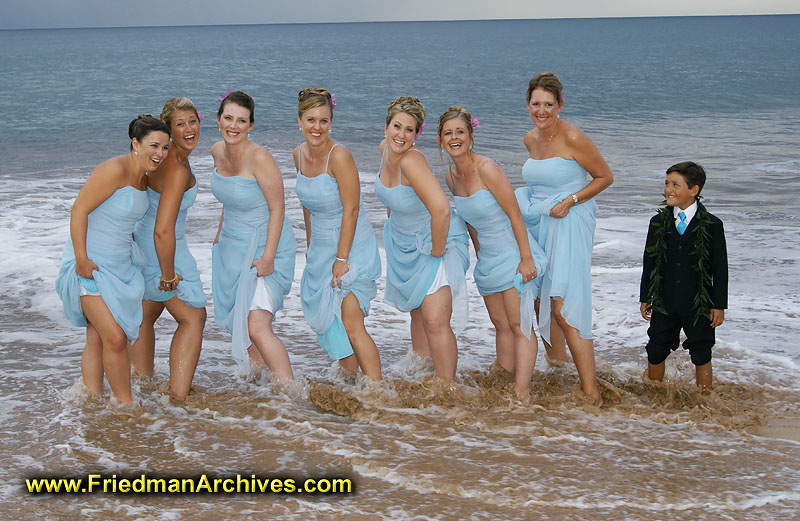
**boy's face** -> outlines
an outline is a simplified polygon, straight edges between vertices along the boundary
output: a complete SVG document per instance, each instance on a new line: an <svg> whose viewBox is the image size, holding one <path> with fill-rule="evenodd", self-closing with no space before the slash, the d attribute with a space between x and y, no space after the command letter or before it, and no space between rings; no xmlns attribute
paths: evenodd
<svg viewBox="0 0 800 521"><path fill-rule="evenodd" d="M683 176L676 172L671 172L666 176L665 183L664 194L666 199L667 205L674 207L678 207L682 210L684 210L693 204L699 192L699 186L694 186L689 188Z"/></svg>

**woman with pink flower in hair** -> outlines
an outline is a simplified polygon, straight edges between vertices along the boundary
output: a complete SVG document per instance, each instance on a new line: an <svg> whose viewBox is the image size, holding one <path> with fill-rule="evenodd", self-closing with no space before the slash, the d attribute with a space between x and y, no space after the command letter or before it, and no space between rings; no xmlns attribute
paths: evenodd
<svg viewBox="0 0 800 521"><path fill-rule="evenodd" d="M359 175L354 161L348 149L329 137L336 99L324 88L302 89L298 95L298 125L306 141L294 149L293 157L297 171L296 191L303 208L307 246L306 263L301 282L301 303L306 321L317 335L318 342L333 360L337 360L342 369L354 372L360 367L365 375L374 380L381 380L381 365L378 349L365 327L364 320L377 293L376 279L381 276L381 263L374 232L361 204Z"/></svg>
<svg viewBox="0 0 800 521"><path fill-rule="evenodd" d="M519 400L526 404L531 401L530 386L538 349L532 321L535 300L539 287L539 277L546 267L546 260L543 252L527 231L510 183L502 169L495 161L473 152L473 130L479 126L477 120L461 107L452 106L440 116L438 124L438 144L449 154L451 165L446 174L446 182L454 196L455 208L467 224L478 258L473 274L475 281L496 331L497 364L515 375L514 393Z"/></svg>
<svg viewBox="0 0 800 521"><path fill-rule="evenodd" d="M538 318L539 326L549 358L558 361L566 361L565 338L574 359L581 382L583 392L599 406L603 403L597 386L594 351L592 342L591 261L597 206L594 197L613 183L613 173L595 145L577 126L560 119L559 114L563 107L562 83L552 72L539 73L530 81L526 94L527 108L534 127L523 137L530 156L522 167L522 176L528 186L517 189L517 199L528 229L546 253L549 263L542 280Z"/></svg>
<svg viewBox="0 0 800 521"><path fill-rule="evenodd" d="M383 240L387 261L386 291L385 300L400 311L410 312L412 349L419 356L432 358L437 377L454 380L458 357L456 337L450 323L452 315L456 333L465 327L468 317L468 302L465 273L469 266L468 237L465 222L450 210L450 205L440 185L415 141L424 128L425 108L416 97L402 96L392 101L387 108L385 136L379 147L381 160L375 182L375 194L388 208L388 217L384 226Z"/></svg>

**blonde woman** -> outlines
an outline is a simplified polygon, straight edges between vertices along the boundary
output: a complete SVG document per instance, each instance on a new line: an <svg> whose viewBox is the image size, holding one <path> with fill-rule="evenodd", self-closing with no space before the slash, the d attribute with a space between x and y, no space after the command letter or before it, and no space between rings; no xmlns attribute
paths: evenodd
<svg viewBox="0 0 800 521"><path fill-rule="evenodd" d="M142 305L143 317L138 340L132 345L131 358L135 373L152 378L154 367L155 338L154 323L166 308L178 324L171 341L169 357L170 377L170 391L181 400L188 395L200 354L206 315L206 299L196 262L189 249L185 238L187 210L196 200L198 184L189 164L189 156L197 145L200 127L198 112L189 98L172 98L165 103L160 118L171 130L170 153L156 170L148 175L147 192L149 200L149 208L143 219L134 227L134 238L148 260L143 270L145 289Z"/></svg>
<svg viewBox="0 0 800 521"><path fill-rule="evenodd" d="M543 253L526 229L510 183L498 164L485 156L473 153L473 129L478 123L464 108L452 106L440 116L438 127L439 144L449 155L452 163L446 174L446 181L453 194L456 209L468 224L470 233L478 258L473 274L496 332L497 362L504 368L515 375L514 391L517 398L525 404L531 402L530 385L538 350L536 337L532 333L533 306L539 286L539 277L547 264Z"/></svg>
<svg viewBox="0 0 800 521"><path fill-rule="evenodd" d="M337 360L343 369L354 372L360 367L364 374L374 380L381 380L381 365L378 349L365 327L364 320L369 311L370 302L377 294L376 279L381 275L381 264L374 232L360 204L360 181L355 163L348 149L329 137L333 115L334 101L328 90L316 88L300 90L298 97L298 124L305 139L304 143L294 149L293 155L297 173L296 191L303 208L307 248L306 263L301 282L301 302L305 318L331 359Z"/></svg>
<svg viewBox="0 0 800 521"><path fill-rule="evenodd" d="M375 195L388 207L388 217L384 226L383 240L387 258L386 301L399 310L410 313L412 348L418 355L432 358L437 376L452 381L455 376L458 356L456 338L449 322L455 312L457 331L464 327L468 318L468 308L465 272L469 267L468 236L465 222L450 210L450 204L421 151L414 144L424 122L426 109L415 97L399 97L389 104L386 117L385 136L380 145L381 161L375 183Z"/></svg>

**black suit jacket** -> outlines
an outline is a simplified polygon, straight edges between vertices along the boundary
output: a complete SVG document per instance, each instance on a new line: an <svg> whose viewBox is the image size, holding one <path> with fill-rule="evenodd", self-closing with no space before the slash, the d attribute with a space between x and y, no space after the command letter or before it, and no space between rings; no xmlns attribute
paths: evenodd
<svg viewBox="0 0 800 521"><path fill-rule="evenodd" d="M694 300L699 290L699 277L695 268L697 264L697 255L691 254L697 232L699 220L695 214L683 235L679 235L676 229L674 219L670 218L665 237L667 248L667 258L662 280L661 294L665 309L670 313L687 313L694 308ZM709 242L712 282L706 287L714 309L727 309L728 277L727 252L722 220L709 213L710 219L710 238ZM654 259L646 250L643 257L643 271L640 286L640 302L646 302L651 274L655 264ZM655 226L663 218L658 214L650 220L645 249L654 242ZM671 207L666 207L671 217L673 211Z"/></svg>

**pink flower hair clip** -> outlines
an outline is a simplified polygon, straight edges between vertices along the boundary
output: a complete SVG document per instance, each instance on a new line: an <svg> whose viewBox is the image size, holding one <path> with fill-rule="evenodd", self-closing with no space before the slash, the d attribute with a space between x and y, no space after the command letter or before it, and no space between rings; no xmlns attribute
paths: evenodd
<svg viewBox="0 0 800 521"><path fill-rule="evenodd" d="M218 100L217 101L221 103L225 100L230 93L230 89L226 89L225 93L218 96Z"/></svg>
<svg viewBox="0 0 800 521"><path fill-rule="evenodd" d="M203 114L198 112L197 115L198 115L198 119L201 121L205 120L204 119L204 115Z"/></svg>
<svg viewBox="0 0 800 521"><path fill-rule="evenodd" d="M335 108L336 104L336 99L333 93L332 92L330 97L331 101L331 104L332 108Z"/></svg>
<svg viewBox="0 0 800 521"><path fill-rule="evenodd" d="M474 116L471 116L470 119L470 124L473 130L473 131L478 128L480 127L479 119Z"/></svg>
<svg viewBox="0 0 800 521"><path fill-rule="evenodd" d="M426 122L423 122L417 134L419 136L424 135L424 130L426 126Z"/></svg>

